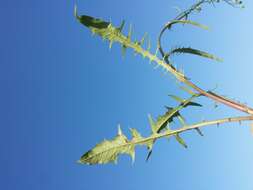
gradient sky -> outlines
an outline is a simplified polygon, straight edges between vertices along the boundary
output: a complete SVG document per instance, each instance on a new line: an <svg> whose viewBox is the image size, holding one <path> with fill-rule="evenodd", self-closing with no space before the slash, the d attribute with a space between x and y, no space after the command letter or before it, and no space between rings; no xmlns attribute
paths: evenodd
<svg viewBox="0 0 253 190"><path fill-rule="evenodd" d="M144 136L150 133L147 117L149 113L155 116L163 113L165 105L171 106L176 104L166 95L175 93L185 98L189 95L180 91L173 77L152 65L138 56L134 57L132 51L128 51L126 57L122 58L119 45L114 45L110 51L107 43L102 41L97 37L92 37L89 31L78 23L73 16L74 1L46 0L40 1L28 0L23 1L11 0L1 2L0 11L1 30L0 41L0 84L1 88L0 99L1 125L0 142L0 189L9 190L85 190L116 189L127 190L134 189L212 190L216 189L253 190L253 138L247 123L240 124L228 124L218 127L208 127L203 130L205 137L200 137L194 131L182 135L190 148L185 149L173 140L161 140L155 144L153 154L148 163L145 162L147 152L144 147L137 148L135 165L132 165L129 157L121 156L117 165L89 166L75 164L81 155L105 138L112 138L116 133L118 122L129 137L129 127L137 128ZM218 84L217 92L253 106L252 71L253 35L253 1L245 0L245 9L235 9L223 4L205 7L203 12L191 16L192 20L208 25L212 30L206 31L189 26L177 27L164 38L164 47L189 46L205 50L223 58L225 62L219 63L188 55L172 58L179 68L184 68L186 74L195 82L206 89L214 89ZM134 37L139 39L146 31L150 34L154 52L157 35L162 25L177 14L176 6L183 9L192 4L192 0L169 0L149 1L139 0L117 1L79 0L77 3L79 12L112 21L116 26L124 19L134 27ZM202 97L199 101L205 105L203 109L195 108L185 110L184 115L188 123L204 119L213 119L228 116L244 115L223 106L214 109L214 103Z"/></svg>

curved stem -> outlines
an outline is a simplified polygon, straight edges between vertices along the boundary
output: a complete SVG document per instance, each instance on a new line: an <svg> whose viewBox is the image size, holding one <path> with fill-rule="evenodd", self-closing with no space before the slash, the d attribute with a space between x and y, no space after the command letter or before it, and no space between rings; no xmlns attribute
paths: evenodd
<svg viewBox="0 0 253 190"><path fill-rule="evenodd" d="M253 108L249 107L248 106L234 101L216 94L210 91L206 91L199 87L195 84L189 80L185 77L177 77L180 81L184 83L194 89L202 95L203 95L215 101L226 105L230 107L249 114L252 115L253 115ZM172 69L176 71L176 67L175 69L170 63L161 45L161 40L164 33L167 29L170 22L168 22L162 29L159 35L158 40L158 48L164 60ZM174 20L182 20L183 18L187 18L190 13L195 10L196 10L196 8L202 4L206 3L210 3L211 1L206 0L202 0L191 6L188 10L184 11L177 16ZM224 1L228 3L230 2L226 1ZM174 74L177 72L173 73Z"/></svg>
<svg viewBox="0 0 253 190"><path fill-rule="evenodd" d="M170 131L166 131L162 133L155 134L149 137L142 139L138 141L134 142L134 144L141 144L147 142L151 140L155 140L164 137L174 135L187 131L200 128L207 126L214 125L219 125L225 123L238 122L247 121L251 121L253 120L253 116L243 116L241 117L232 117L215 120L210 121L206 121L202 122L187 126L185 126L179 129ZM130 141L129 143L131 143Z"/></svg>

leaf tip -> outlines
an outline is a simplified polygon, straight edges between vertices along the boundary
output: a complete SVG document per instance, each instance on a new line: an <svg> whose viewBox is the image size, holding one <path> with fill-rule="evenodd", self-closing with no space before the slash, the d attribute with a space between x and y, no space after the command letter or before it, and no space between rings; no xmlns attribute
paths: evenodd
<svg viewBox="0 0 253 190"><path fill-rule="evenodd" d="M77 160L76 163L78 164L82 164L84 163L80 160Z"/></svg>
<svg viewBox="0 0 253 190"><path fill-rule="evenodd" d="M118 124L118 135L122 135L122 132L120 124Z"/></svg>
<svg viewBox="0 0 253 190"><path fill-rule="evenodd" d="M74 7L74 15L78 20L79 18L77 11L77 4L75 4Z"/></svg>

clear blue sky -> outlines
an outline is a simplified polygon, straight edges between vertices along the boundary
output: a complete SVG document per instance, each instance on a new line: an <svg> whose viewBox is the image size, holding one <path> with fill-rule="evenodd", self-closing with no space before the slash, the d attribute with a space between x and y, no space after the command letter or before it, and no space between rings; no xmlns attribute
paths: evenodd
<svg viewBox="0 0 253 190"><path fill-rule="evenodd" d="M128 128L135 127L145 135L149 135L147 113L157 116L165 111L163 106L176 104L166 94L178 94L187 98L187 94L180 92L173 77L159 69L154 70L147 60L133 56L129 50L124 60L121 55L119 45L115 45L110 52L107 44L96 37L91 37L90 32L76 21L73 15L74 1L46 0L39 1L29 0L24 1L10 0L1 2L0 11L1 30L0 41L0 84L1 88L0 99L1 125L0 142L0 189L9 190L55 190L118 189L125 190L136 189L211 190L215 189L246 190L253 190L253 138L247 124L224 124L220 128L212 127L203 130L205 136L201 137L192 131L183 136L190 148L184 149L172 139L168 143L165 139L156 143L151 160L146 164L145 157L147 152L145 148L137 148L136 163L132 165L129 157L125 156L120 157L118 165L90 166L76 164L76 160L86 151L105 138L112 138L116 133L116 125L121 122L123 131L129 135ZM213 89L218 84L217 92L253 105L252 75L253 29L252 25L253 11L253 1L245 0L245 10L235 9L223 4L205 7L203 13L190 17L195 21L208 25L212 31L204 31L187 26L175 28L172 33L165 38L164 45L168 47L179 45L189 45L215 54L223 58L225 62L219 63L192 56L173 57L179 68L183 67L187 75L195 82L207 89ZM80 13L101 17L118 25L123 18L134 26L134 36L139 39L146 31L150 34L154 50L157 36L162 25L177 14L175 6L185 8L192 4L193 0L169 0L149 1L139 0L117 1L79 0L77 4ZM186 110L184 114L189 123L204 119L211 119L242 114L222 106L215 110L212 102L204 98L199 101L205 105L206 109L195 109L190 112Z"/></svg>

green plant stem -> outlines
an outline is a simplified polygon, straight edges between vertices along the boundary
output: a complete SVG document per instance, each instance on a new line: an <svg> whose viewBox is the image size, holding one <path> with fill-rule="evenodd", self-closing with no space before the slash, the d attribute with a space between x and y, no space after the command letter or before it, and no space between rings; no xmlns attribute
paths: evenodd
<svg viewBox="0 0 253 190"><path fill-rule="evenodd" d="M253 120L253 116L244 116L242 117L232 117L209 121L205 121L191 125L187 126L187 125L184 126L179 129L174 130L168 129L160 133L154 133L152 134L148 137L134 138L130 140L125 139L125 141L114 145L115 146L110 146L101 151L95 150L97 151L92 152L95 148L89 151L83 155L81 159L77 162L81 164L92 164L103 163L107 163L110 161L115 161L115 159L110 159L103 162L102 161L100 162L96 160L95 157L103 155L107 153L108 152L118 150L122 150L127 147L134 147L137 145L147 145L154 142L158 139L165 137L177 136L181 133L191 130L195 130L207 126L214 125L212 126L219 125L225 123L237 122L248 121ZM121 133L117 135L119 136L118 137L122 135ZM129 155L129 152L124 152L123 150L123 153L128 153ZM102 144L95 146L101 146ZM114 154L118 154L120 153L116 153ZM91 160L95 159L94 161Z"/></svg>
<svg viewBox="0 0 253 190"><path fill-rule="evenodd" d="M253 116L244 116L240 117L232 117L215 120L209 121L205 121L191 125L187 126L183 126L182 128L175 130L171 130L160 133L154 134L149 137L138 140L134 142L128 142L131 144L143 144L152 140L156 140L157 139L174 135L187 131L195 129L198 129L207 126L214 125L212 126L219 125L225 123L238 122L247 121L251 121L253 120Z"/></svg>
<svg viewBox="0 0 253 190"><path fill-rule="evenodd" d="M253 115L253 108L250 107L244 104L239 103L229 99L221 96L217 94L210 91L206 91L199 87L195 84L189 80L188 81L187 77L176 76L177 79L182 82L194 89L202 95L207 97L215 101L216 102L218 102L228 106L234 109ZM193 5L188 9L179 14L174 20L181 20L188 17L188 16L192 11L196 10L196 8L205 3L209 3L212 1L205 0L201 0ZM169 62L165 52L164 51L161 45L161 40L164 33L167 29L170 23L171 22L169 22L165 24L165 25L162 29L159 35L158 40L158 48L162 56L162 57L166 58L164 60L172 69L176 70ZM177 72L171 72L172 74L177 75L178 75ZM225 2L230 4L229 1L224 0L226 1Z"/></svg>
<svg viewBox="0 0 253 190"><path fill-rule="evenodd" d="M120 34L120 35L114 38L114 41L118 41L119 43L123 44L127 47L131 48L138 53L144 56L144 57L148 57L151 61L155 61L158 65L162 66L165 70L171 73L180 81L184 83L197 91L202 95L206 96L215 101L221 103L238 110L242 111L251 115L253 115L253 109L243 104L241 104L223 97L215 94L215 93L208 91L206 91L202 89L193 83L173 66L160 59L149 51L142 48L142 47L131 41L126 37Z"/></svg>

